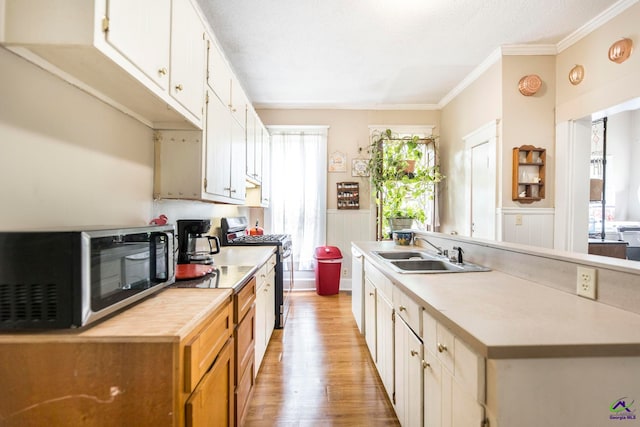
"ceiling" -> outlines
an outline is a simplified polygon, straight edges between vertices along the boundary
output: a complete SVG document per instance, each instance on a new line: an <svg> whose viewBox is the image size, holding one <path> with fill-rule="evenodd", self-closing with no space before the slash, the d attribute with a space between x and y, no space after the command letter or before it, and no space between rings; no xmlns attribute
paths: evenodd
<svg viewBox="0 0 640 427"><path fill-rule="evenodd" d="M544 45L554 53L559 43L590 24L613 14L620 5L634 0L407 0L197 0L200 5L231 65L252 102L258 107L344 108L438 108L455 88L502 45Z"/></svg>

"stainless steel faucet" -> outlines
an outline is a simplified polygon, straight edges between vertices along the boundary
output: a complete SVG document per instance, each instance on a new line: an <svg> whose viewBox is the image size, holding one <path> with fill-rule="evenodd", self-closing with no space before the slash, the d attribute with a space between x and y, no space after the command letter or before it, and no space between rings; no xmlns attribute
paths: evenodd
<svg viewBox="0 0 640 427"><path fill-rule="evenodd" d="M438 254L439 255L443 255L444 251L442 248L435 245L425 238L419 236L415 236L417 237L414 237L414 242L417 240L423 241L432 247L435 248Z"/></svg>

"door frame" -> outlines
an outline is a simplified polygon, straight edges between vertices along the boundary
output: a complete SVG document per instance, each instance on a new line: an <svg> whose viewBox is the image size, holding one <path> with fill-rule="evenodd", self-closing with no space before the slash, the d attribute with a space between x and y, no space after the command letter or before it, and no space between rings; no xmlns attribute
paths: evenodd
<svg viewBox="0 0 640 427"><path fill-rule="evenodd" d="M499 120L496 119L489 122L467 135L463 137L465 148L465 166L468 173L466 173L465 198L468 202L466 209L467 219L465 227L465 234L472 237L472 225L473 221L472 202L473 193L472 172L472 149L477 146L484 144L489 144L487 148L489 154L489 170L493 172L490 181L496 183L493 187L493 197L487 201L493 208L493 240L500 240L501 234L501 230L500 223L497 219L497 198L499 187L498 154L498 140ZM492 157L491 153L495 153Z"/></svg>

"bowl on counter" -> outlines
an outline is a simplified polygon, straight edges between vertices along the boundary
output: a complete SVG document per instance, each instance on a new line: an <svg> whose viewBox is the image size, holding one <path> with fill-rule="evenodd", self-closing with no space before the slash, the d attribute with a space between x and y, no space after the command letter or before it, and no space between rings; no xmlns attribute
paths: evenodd
<svg viewBox="0 0 640 427"><path fill-rule="evenodd" d="M413 232L409 231L394 231L393 234L393 241L398 245L400 245L407 246L411 244L413 237Z"/></svg>

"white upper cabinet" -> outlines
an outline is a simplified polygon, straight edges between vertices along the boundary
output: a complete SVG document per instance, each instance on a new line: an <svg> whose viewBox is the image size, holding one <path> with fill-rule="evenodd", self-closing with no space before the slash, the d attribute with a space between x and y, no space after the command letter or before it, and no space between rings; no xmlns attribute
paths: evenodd
<svg viewBox="0 0 640 427"><path fill-rule="evenodd" d="M171 71L170 78L170 94L196 117L202 117L203 111L206 49L204 34L204 28L199 16L189 0L173 0L172 7Z"/></svg>
<svg viewBox="0 0 640 427"><path fill-rule="evenodd" d="M123 0L108 0L106 13L102 23L106 41L160 87L166 91L169 84L170 50L171 36L171 0L141 0L137 1Z"/></svg>
<svg viewBox="0 0 640 427"><path fill-rule="evenodd" d="M189 0L175 0L173 6L171 0L3 0L0 5L4 28L0 43L9 49L151 127L158 129L167 128L202 129L202 89L204 68L203 25ZM177 78L176 86L182 83L183 93L177 96L169 87ZM199 79L192 88L191 78ZM175 54L181 55L172 59L172 44Z"/></svg>
<svg viewBox="0 0 640 427"><path fill-rule="evenodd" d="M232 73L222 53L213 41L209 40L207 43L207 71L206 80L208 85L219 99L227 108L231 108L231 85Z"/></svg>

